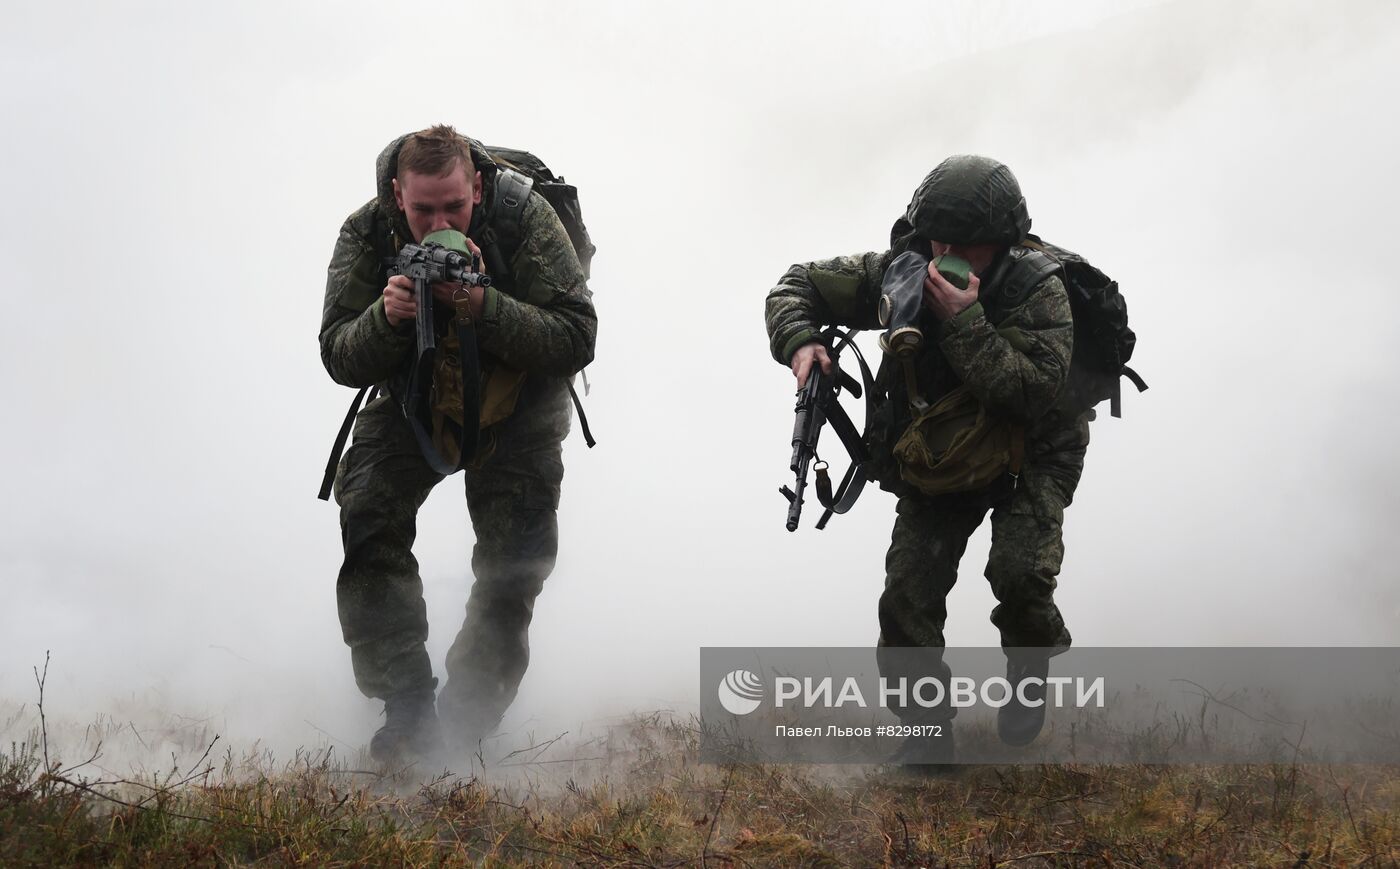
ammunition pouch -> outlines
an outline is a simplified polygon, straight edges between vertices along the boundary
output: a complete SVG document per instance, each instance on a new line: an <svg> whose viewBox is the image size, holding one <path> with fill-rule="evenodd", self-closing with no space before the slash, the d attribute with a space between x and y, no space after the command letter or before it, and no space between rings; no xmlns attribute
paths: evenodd
<svg viewBox="0 0 1400 869"><path fill-rule="evenodd" d="M1006 474L1019 475L1024 457L1025 435L1022 425L992 416L965 386L959 386L922 412L911 422L892 450L902 479L928 496L975 490L996 482Z"/></svg>

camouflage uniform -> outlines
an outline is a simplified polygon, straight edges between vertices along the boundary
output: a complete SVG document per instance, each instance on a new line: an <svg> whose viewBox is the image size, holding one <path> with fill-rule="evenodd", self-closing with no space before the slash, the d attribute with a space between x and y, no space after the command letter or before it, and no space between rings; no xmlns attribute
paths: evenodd
<svg viewBox="0 0 1400 869"><path fill-rule="evenodd" d="M510 245L491 210L497 166L476 142L471 150L485 187L468 233L481 247L493 284L485 290L483 312L476 325L483 365L504 364L527 373L514 414L483 431L484 447L464 473L466 498L476 541L472 556L473 582L462 629L448 654L441 707L460 735L489 734L513 699L528 662L527 632L535 599L554 564L558 540L556 516L562 478L561 443L570 426L567 379L592 360L597 320L583 272L562 224L540 194L532 193L521 217L519 237ZM335 483L345 554L337 585L339 616L359 689L370 698L431 697L437 682L424 646L428 631L422 585L412 551L417 511L441 476L430 469L394 400L386 394L367 405L355 422L353 442L342 459ZM382 152L377 163L378 196L345 220L330 263L320 341L323 362L335 381L355 388L372 384L402 395L405 362L414 345L413 323L388 324L381 295L388 278L383 262L412 237L391 193L401 137Z"/></svg>
<svg viewBox="0 0 1400 869"><path fill-rule="evenodd" d="M998 603L991 616L1005 647L1068 647L1071 639L1052 597L1063 556L1062 522L1081 473L1092 412L1082 413L1056 403L1069 371L1074 327L1065 288L1058 275L1028 282L1023 266L1030 249L1014 244L983 273L978 302L942 324L925 310L922 325L926 340L914 363L919 394L931 404L962 383L993 413L1026 425L1026 457L1019 480L1005 479L978 490L930 497L901 480L890 450L911 419L903 368L887 357L877 377L877 393L885 397L871 434L874 472L882 487L898 496L897 515L886 560L885 590L879 601L880 646L943 647L947 597L970 536L990 511L993 537L986 575ZM879 330L877 310L884 273L899 252L926 243L902 220L892 234L892 249L792 266L766 298L766 321L773 357L784 364L827 323Z"/></svg>

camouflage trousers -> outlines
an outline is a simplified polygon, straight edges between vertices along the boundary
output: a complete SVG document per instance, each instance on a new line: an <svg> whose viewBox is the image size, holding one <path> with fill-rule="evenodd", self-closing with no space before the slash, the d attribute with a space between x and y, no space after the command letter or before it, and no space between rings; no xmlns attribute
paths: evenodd
<svg viewBox="0 0 1400 869"><path fill-rule="evenodd" d="M515 415L491 429L495 449L479 467L464 470L467 506L476 539L470 566L475 577L467 602L465 620L446 657L446 680L438 706L449 731L469 740L492 733L515 696L529 660L528 630L535 601L554 565L558 546L557 511L562 477L561 442L568 430L569 404L561 380L528 383ZM423 587L412 548L416 535L416 513L441 477L427 465L406 422L391 399L383 395L364 409L356 419L353 442L341 461L335 485L345 555L337 583L339 617L358 687L366 696L378 698L432 694L437 684L425 646L428 630Z"/></svg>
<svg viewBox="0 0 1400 869"><path fill-rule="evenodd" d="M998 602L991 615L1004 647L1069 647L1072 641L1053 596L1064 553L1062 530L1065 509L1070 504L1083 467L1084 446L1027 465L1014 487L1010 479L977 491L943 496L906 496L899 499L891 544L887 553L885 588L878 605L881 647L943 647L947 597L957 580L958 568L969 538L991 512L992 542L985 575ZM933 677L945 680L952 674L944 663L941 672L905 671L904 657L889 653L879 655L881 674L887 679ZM918 710L918 718L933 720L951 718L952 709Z"/></svg>

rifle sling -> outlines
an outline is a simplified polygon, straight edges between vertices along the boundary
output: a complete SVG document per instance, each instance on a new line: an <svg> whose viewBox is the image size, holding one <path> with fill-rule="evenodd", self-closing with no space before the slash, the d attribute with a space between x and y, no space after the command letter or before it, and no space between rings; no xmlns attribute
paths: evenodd
<svg viewBox="0 0 1400 869"><path fill-rule="evenodd" d="M844 514L853 506L869 479L868 470L869 453L864 437L832 392L822 403L821 409L826 421L837 434L850 459L850 463L839 485L833 493L829 473L824 463L817 468L816 488L819 501L825 509L815 527L822 531L833 514ZM857 330L850 330L843 333L833 327L826 335L836 360L844 349L850 348L856 355L862 377L860 385L837 366L838 382L846 381L846 389L858 398L864 392L866 399L866 430L869 431L874 391L874 380L869 368L854 340Z"/></svg>
<svg viewBox="0 0 1400 869"><path fill-rule="evenodd" d="M407 418L425 460L434 471L446 476L464 468L474 457L478 446L480 433L480 370L477 338L473 322L465 316L454 317L462 379L462 422L457 463L453 465L442 457L432 442L432 438L422 419L422 405L428 394L427 386L422 384L410 397Z"/></svg>
<svg viewBox="0 0 1400 869"><path fill-rule="evenodd" d="M846 412L835 399L834 395L824 403L823 412L827 422L839 437L850 457L851 461L839 487L833 494L829 473L824 463L817 468L816 488L819 501L826 510L822 520L828 519L831 513L846 513L854 503L867 479L865 468L868 455L865 443ZM825 525L823 520L818 527Z"/></svg>
<svg viewBox="0 0 1400 869"><path fill-rule="evenodd" d="M845 410L838 402L833 394L823 401L822 411L826 420L837 434L854 462L864 462L867 456L867 451L861 435Z"/></svg>
<svg viewBox="0 0 1400 869"><path fill-rule="evenodd" d="M825 508L815 527L822 531L833 514L843 514L851 508L862 492L864 486L868 480L865 464L852 462L848 467L834 498L830 497L830 481L825 469L819 469L817 483L818 495Z"/></svg>

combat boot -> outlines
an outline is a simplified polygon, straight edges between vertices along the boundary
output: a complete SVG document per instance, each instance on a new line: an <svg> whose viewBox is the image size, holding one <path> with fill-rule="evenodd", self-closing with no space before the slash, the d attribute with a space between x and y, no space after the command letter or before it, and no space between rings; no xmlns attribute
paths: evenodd
<svg viewBox="0 0 1400 869"><path fill-rule="evenodd" d="M393 763L430 757L443 749L441 729L436 712L434 695L429 692L394 695L385 699L385 722L372 737L369 748L371 756L378 763Z"/></svg>
<svg viewBox="0 0 1400 869"><path fill-rule="evenodd" d="M1008 703L999 709L997 719L998 735L1003 743L1014 746L1025 746L1034 741L1043 728L1046 714L1046 688L1045 681L1048 676L1049 655L1040 649L1019 649L1007 648L1007 680L1013 690ZM1022 682L1028 679L1037 679L1022 686ZM1027 702L1020 701L1023 694Z"/></svg>

